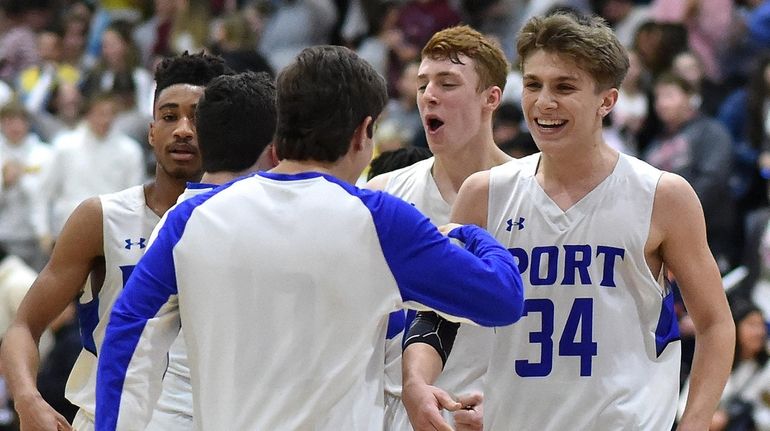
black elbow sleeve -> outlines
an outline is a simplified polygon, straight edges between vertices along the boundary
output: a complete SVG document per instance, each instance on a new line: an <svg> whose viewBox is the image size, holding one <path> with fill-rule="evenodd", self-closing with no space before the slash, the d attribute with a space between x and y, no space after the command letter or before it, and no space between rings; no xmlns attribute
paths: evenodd
<svg viewBox="0 0 770 431"><path fill-rule="evenodd" d="M408 329L403 346L404 350L409 345L415 343L423 343L432 346L438 353L442 360L442 367L445 365L454 343L458 329L461 324L451 322L443 318L434 312L418 312L414 320Z"/></svg>

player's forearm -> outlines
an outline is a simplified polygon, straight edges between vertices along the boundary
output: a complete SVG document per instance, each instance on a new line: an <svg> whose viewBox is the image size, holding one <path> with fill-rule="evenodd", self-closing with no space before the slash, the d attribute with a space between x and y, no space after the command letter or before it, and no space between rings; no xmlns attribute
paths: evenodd
<svg viewBox="0 0 770 431"><path fill-rule="evenodd" d="M735 330L732 321L729 317L710 326L705 330L696 334L696 343L691 374L687 403L678 428L680 431L708 429L711 419L718 404L725 384L729 375L733 359Z"/></svg>
<svg viewBox="0 0 770 431"><path fill-rule="evenodd" d="M402 365L403 383L404 387L411 384L416 384L420 385L425 384L432 385L441 373L443 366L442 360L435 348L428 344L418 343L407 346L402 355Z"/></svg>
<svg viewBox="0 0 770 431"><path fill-rule="evenodd" d="M24 403L38 399L40 395L37 389L36 378L38 371L39 363L38 338L34 337L29 328L18 324L12 324L4 335L0 352L2 359L4 376L15 402L17 409L22 408Z"/></svg>

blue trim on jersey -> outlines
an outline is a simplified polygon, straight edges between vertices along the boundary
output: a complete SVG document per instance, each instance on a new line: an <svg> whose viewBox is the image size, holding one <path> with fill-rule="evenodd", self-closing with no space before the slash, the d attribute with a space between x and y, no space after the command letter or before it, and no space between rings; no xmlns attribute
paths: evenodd
<svg viewBox="0 0 770 431"><path fill-rule="evenodd" d="M518 268L509 252L488 233L475 225L467 225L453 230L449 235L465 243L465 250L450 243L423 214L411 205L387 193L360 189L331 175L317 172L305 172L294 174L286 174L271 172L259 172L260 176L280 181L302 180L321 177L339 186L351 195L360 199L371 213L386 261L397 283L404 302L412 301L449 315L466 318L484 326L501 326L513 323L520 318L523 307L523 287Z"/></svg>
<svg viewBox="0 0 770 431"><path fill-rule="evenodd" d="M662 354L666 347L671 343L680 339L680 334L677 317L674 308L674 294L670 291L662 300L661 311L655 332L656 338L656 352L658 357Z"/></svg>
<svg viewBox="0 0 770 431"><path fill-rule="evenodd" d="M511 255L488 233L475 225L466 225L451 231L449 236L465 243L465 250L452 244L447 237L443 236L427 218L409 203L381 191L363 190L328 175L322 175L328 180L337 184L352 195L360 199L369 210L372 216L384 256L397 283L404 302L412 301L449 315L467 318L483 326L501 326L513 323L520 318L523 308L523 286L518 269Z"/></svg>
<svg viewBox="0 0 770 431"><path fill-rule="evenodd" d="M349 184L345 183L330 175L318 172L310 171L291 174L278 173L274 172L261 171L255 174L266 178L278 181L289 181L302 180L320 177L323 177L332 182L337 184L351 186Z"/></svg>
<svg viewBox="0 0 770 431"><path fill-rule="evenodd" d="M187 182L186 187L188 189L196 190L203 189L215 188L219 186L218 184L212 184L200 182Z"/></svg>
<svg viewBox="0 0 770 431"><path fill-rule="evenodd" d="M177 291L173 248L180 239L195 208L234 182L231 182L214 190L200 194L182 202L169 212L165 223L159 232L155 242L138 262L123 290L113 306L99 358L96 389L97 411L95 426L98 431L116 430L121 399L127 370L148 320L156 316L159 311Z"/></svg>
<svg viewBox="0 0 770 431"><path fill-rule="evenodd" d="M386 335L386 339L392 339L396 336L404 332L405 326L405 314L404 310L398 310L390 313L388 323Z"/></svg>
<svg viewBox="0 0 770 431"><path fill-rule="evenodd" d="M99 308L99 301L98 296L87 303L77 303L76 309L79 323L80 337L83 348L96 356L97 355L97 351L93 334L99 322L99 316L98 312Z"/></svg>

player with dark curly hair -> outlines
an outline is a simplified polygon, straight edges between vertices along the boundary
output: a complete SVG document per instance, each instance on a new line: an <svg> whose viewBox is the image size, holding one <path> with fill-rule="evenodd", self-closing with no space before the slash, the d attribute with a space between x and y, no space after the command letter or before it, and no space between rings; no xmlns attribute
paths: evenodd
<svg viewBox="0 0 770 431"><path fill-rule="evenodd" d="M203 54L185 54L162 61L156 70L157 83L149 141L157 161L154 179L146 184L132 187L119 192L90 198L82 202L68 219L58 239L49 262L40 274L21 304L15 320L3 338L2 357L5 372L23 430L70 430L71 425L43 399L35 386L39 362L38 341L45 328L76 298L83 348L70 376L66 390L67 399L80 408L71 427L80 431L93 429L97 356L104 334L108 313L135 265L144 253L150 234L162 215L174 204L188 181L197 181L201 174L201 160L194 127L196 106L207 82L217 76L231 72L221 59Z"/></svg>

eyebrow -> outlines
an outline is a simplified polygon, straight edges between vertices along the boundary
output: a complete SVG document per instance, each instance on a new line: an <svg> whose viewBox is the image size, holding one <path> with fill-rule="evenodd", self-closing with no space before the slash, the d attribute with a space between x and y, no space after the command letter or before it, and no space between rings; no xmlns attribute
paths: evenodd
<svg viewBox="0 0 770 431"><path fill-rule="evenodd" d="M564 76L560 76L555 78L554 80L557 81L561 82L570 81L578 81L578 78L573 76L565 75ZM533 74L528 73L523 76L522 79L527 79L542 80L537 76Z"/></svg>
<svg viewBox="0 0 770 431"><path fill-rule="evenodd" d="M157 107L158 110L169 109L179 108L179 104L177 103L169 102L164 104Z"/></svg>
<svg viewBox="0 0 770 431"><path fill-rule="evenodd" d="M443 71L436 74L435 75L440 78L449 76L450 77L455 77L459 76L459 73L455 72L447 71ZM418 79L426 79L428 75L429 74L421 73L423 74L418 74Z"/></svg>

